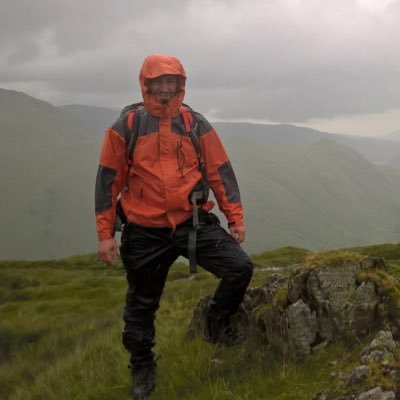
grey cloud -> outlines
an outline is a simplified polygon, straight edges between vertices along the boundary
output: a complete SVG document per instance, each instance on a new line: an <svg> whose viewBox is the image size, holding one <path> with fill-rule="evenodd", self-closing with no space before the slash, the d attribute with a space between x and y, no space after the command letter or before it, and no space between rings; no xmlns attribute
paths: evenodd
<svg viewBox="0 0 400 400"><path fill-rule="evenodd" d="M17 44L11 51L7 58L7 62L12 65L16 64L25 63L29 62L35 59L39 55L39 50L37 44L28 39L24 40L20 40Z"/></svg>
<svg viewBox="0 0 400 400"><path fill-rule="evenodd" d="M35 96L41 81L49 102L64 103L90 101L93 105L120 106L131 97L135 101L140 95L137 79L140 66L145 55L156 52L175 54L182 60L188 74L187 99L202 112L209 112L221 119L240 118L270 119L276 121L305 121L310 118L381 111L400 106L399 29L400 1L345 0L327 1L321 6L320 0L229 1L215 0L169 1L137 1L119 0L112 3L84 0L79 2L54 0L20 1L3 0L7 14L0 17L0 34L3 40L0 46L0 84L31 90L30 94Z"/></svg>

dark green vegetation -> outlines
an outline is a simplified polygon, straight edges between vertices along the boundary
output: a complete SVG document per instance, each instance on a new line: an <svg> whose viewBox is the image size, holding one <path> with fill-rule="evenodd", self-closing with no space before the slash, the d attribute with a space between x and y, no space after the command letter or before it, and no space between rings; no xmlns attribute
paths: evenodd
<svg viewBox="0 0 400 400"><path fill-rule="evenodd" d="M400 173L381 165L395 163L396 157L400 157L400 143L366 138L345 137L287 125L261 125L237 123L215 123L216 127L226 146L238 177L246 213L247 231L246 248L250 253L290 245L316 250L396 241L400 234L400 224L397 217L400 211ZM2 198L0 210L0 238L1 242L0 259L36 259L66 257L73 254L85 254L96 249L96 236L94 222L94 185L103 130L112 124L117 115L117 111L84 106L56 107L21 93L0 89L0 174Z"/></svg>
<svg viewBox="0 0 400 400"><path fill-rule="evenodd" d="M54 261L22 262L0 262L0 398L6 400L36 400L71 399L121 400L129 398L130 379L127 367L128 357L120 341L122 325L121 318L126 287L123 269L119 263L114 269L99 264L95 255ZM200 269L194 279L188 279L187 266L177 263L171 270L156 321L157 326L158 384L152 399L161 399L306 400L322 389L334 389L335 382L329 375L344 373L357 363L360 351L371 338L367 338L355 347L339 344L320 351L297 363L275 354L255 335L240 346L229 348L211 345L199 338L188 339L187 328L194 308L201 297L214 291L217 283L215 278ZM259 267L255 272L251 285L258 286L264 282L268 273L265 267L301 263L308 254L307 250L288 247L252 256ZM400 269L400 245L391 244L350 250L386 258L393 273L398 277Z"/></svg>

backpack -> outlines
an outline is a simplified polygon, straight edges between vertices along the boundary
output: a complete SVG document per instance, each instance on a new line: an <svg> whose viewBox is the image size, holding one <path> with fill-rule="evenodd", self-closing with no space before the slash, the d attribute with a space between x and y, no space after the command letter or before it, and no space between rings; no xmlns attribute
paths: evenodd
<svg viewBox="0 0 400 400"><path fill-rule="evenodd" d="M195 186L189 196L189 198L193 206L193 228L189 233L189 242L188 247L190 266L190 273L196 273L196 231L199 225L198 212L197 206L205 203L208 199L210 188L207 182L206 175L206 165L201 150L199 142L198 129L198 122L192 109L188 105L183 104L181 110L181 115L185 126L185 130L191 141L196 152L198 163L198 168L201 174L201 180ZM120 114L120 118L123 118L125 133L131 132L127 148L128 170L132 164L134 151L138 137L138 131L134 129L134 116L136 111L144 107L144 102L129 105L123 108ZM123 231L124 225L128 222L120 204L120 200L118 198L116 210L117 212L115 226L115 231Z"/></svg>

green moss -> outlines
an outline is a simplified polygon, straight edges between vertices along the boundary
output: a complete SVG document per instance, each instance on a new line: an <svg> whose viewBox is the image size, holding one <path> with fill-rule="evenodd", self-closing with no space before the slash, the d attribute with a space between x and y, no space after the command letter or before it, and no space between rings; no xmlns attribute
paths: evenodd
<svg viewBox="0 0 400 400"><path fill-rule="evenodd" d="M400 301L400 285L398 281L394 276L383 270L379 269L372 268L361 271L357 276L357 279L361 282L366 281L370 281L374 283L377 287L378 291L381 295L390 295L394 299Z"/></svg>
<svg viewBox="0 0 400 400"><path fill-rule="evenodd" d="M349 251L333 250L330 251L325 251L317 253L309 253L306 257L303 265L303 269L307 270L319 267L324 265L328 265L335 266L344 265L350 263L360 263L363 259L365 257L356 252Z"/></svg>
<svg viewBox="0 0 400 400"><path fill-rule="evenodd" d="M391 391L395 390L395 384L391 378L387 375L387 369L382 367L382 365L374 363L371 363L368 365L372 372L371 376L367 378L363 386L371 389L375 387L381 387L385 391Z"/></svg>
<svg viewBox="0 0 400 400"><path fill-rule="evenodd" d="M384 320L389 319L393 325L400 329L399 323L400 317L400 283L394 276L384 270L371 268L360 272L357 276L357 280L360 282L367 281L371 281L376 285L378 293L381 295L382 301L379 306L379 314Z"/></svg>
<svg viewBox="0 0 400 400"><path fill-rule="evenodd" d="M288 294L288 286L286 285L278 289L274 295L272 300L272 304L276 307L283 308L287 305L288 299L287 300Z"/></svg>

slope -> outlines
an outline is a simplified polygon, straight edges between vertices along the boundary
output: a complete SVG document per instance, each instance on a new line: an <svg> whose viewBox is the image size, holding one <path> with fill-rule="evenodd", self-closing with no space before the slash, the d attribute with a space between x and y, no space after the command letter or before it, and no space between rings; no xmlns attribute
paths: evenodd
<svg viewBox="0 0 400 400"><path fill-rule="evenodd" d="M316 249L349 245L357 245L397 240L400 233L398 218L400 207L400 174L372 164L354 150L330 140L320 141L324 136L316 131L288 126L276 127L248 124L219 124L218 129L228 150L238 177L245 207L248 233L245 248L252 253L289 244ZM56 107L21 93L0 89L0 130L2 145L0 149L0 174L2 185L0 239L0 259L60 257L93 251L96 247L93 205L93 192L101 140L107 118L116 114L99 109L72 107Z"/></svg>
<svg viewBox="0 0 400 400"><path fill-rule="evenodd" d="M96 139L94 132L87 134L87 128L61 110L49 104L18 92L0 90L0 131L2 143L0 150L0 176L2 184L2 191L0 213L0 238L1 242L0 255L1 259L18 257L31 258L58 257L87 251L95 245L92 202L100 137Z"/></svg>
<svg viewBox="0 0 400 400"><path fill-rule="evenodd" d="M106 400L129 399L130 372L127 367L128 355L121 343L122 315L126 286L124 272L120 264L114 270L101 266L93 255L62 260L52 260L37 262L0 262L0 314L5 323L0 326L0 398L5 399L37 399L44 400L76 398ZM156 354L160 355L156 390L151 399L190 399L195 400L218 399L234 399L304 400L313 398L316 393L328 389L336 383L333 374L343 374L354 366L362 349L369 340L350 346L339 344L323 349L296 363L278 357L258 337L250 337L242 345L234 347L214 346L198 338L188 339L187 329L195 306L201 297L214 291L218 281L202 269L193 279L187 279L187 267L177 263L170 272L156 320L157 332ZM386 256L393 275L399 276L399 245L383 245L359 250L363 254L373 254L378 257ZM276 259L302 262L306 253L303 249L285 248L262 254L263 265L276 265ZM256 269L251 284L254 288L264 283L269 272Z"/></svg>
<svg viewBox="0 0 400 400"><path fill-rule="evenodd" d="M243 200L246 205L248 234L250 251L257 251L261 248L281 247L287 244L315 249L398 240L400 233L400 224L396 216L400 210L400 180L398 174L371 164L353 150L341 145L325 140L315 143L310 146L266 145L243 140L233 140L226 143L239 179Z"/></svg>

